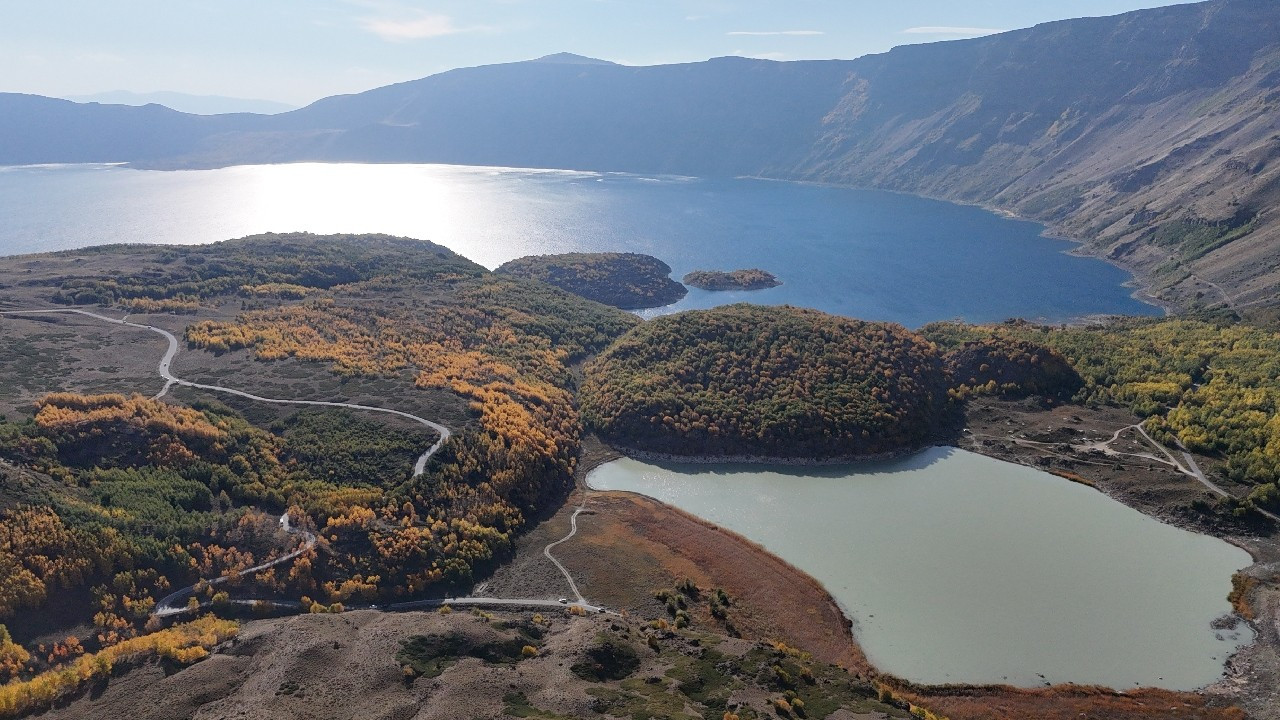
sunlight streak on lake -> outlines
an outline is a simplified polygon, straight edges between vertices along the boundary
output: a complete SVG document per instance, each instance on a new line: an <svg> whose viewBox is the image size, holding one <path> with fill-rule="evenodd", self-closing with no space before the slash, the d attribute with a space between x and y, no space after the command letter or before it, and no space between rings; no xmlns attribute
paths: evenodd
<svg viewBox="0 0 1280 720"><path fill-rule="evenodd" d="M1125 272L1097 260L1067 255L1071 243L1041 237L1039 225L1002 218L983 210L898 194L779 182L565 171L431 165L316 164L312 163L169 172L142 171L101 164L0 168L0 254L17 254L113 243L205 243L265 232L384 233L435 241L489 268L523 255L583 251L630 251L655 255L670 264L677 279L692 270L758 267L775 273L784 285L756 292L711 292L694 289L678 304L643 315L736 302L799 305L867 319L897 321L909 326L959 317L978 322L1017 317L1058 320L1099 313L1156 314L1156 309L1130 298Z"/></svg>

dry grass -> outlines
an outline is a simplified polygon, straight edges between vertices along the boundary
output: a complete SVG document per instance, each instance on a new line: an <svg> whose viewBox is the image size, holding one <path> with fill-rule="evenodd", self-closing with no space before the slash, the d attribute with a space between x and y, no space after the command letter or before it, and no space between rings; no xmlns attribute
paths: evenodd
<svg viewBox="0 0 1280 720"><path fill-rule="evenodd" d="M579 536L557 548L557 556L583 578L583 593L597 602L653 617L666 616L665 606L653 599L655 590L670 589L683 579L690 579L705 591L722 587L733 600L727 617L744 639L780 641L806 650L819 660L839 665L867 678L874 671L853 639L849 622L825 590L807 575L736 534L648 498L624 493L591 493L588 505L590 513L579 517ZM725 624L710 615L708 603L690 603L695 624L722 632Z"/></svg>
<svg viewBox="0 0 1280 720"><path fill-rule="evenodd" d="M1148 689L1121 693L1105 688L1066 686L1038 689L1022 689L1003 686L898 690L894 694L953 720L1193 720L1244 720L1248 716L1239 707L1224 707L1200 694Z"/></svg>

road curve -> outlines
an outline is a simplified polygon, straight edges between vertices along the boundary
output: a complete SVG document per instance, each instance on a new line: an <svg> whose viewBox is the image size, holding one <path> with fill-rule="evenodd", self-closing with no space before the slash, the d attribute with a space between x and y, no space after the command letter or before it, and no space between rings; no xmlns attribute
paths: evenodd
<svg viewBox="0 0 1280 720"><path fill-rule="evenodd" d="M570 518L571 530L566 536L545 546L543 554L548 559L556 566L565 577L578 605L587 605L585 600L568 570L563 564L552 555L551 549L569 540L577 534L577 517L585 508L585 499L574 511Z"/></svg>
<svg viewBox="0 0 1280 720"><path fill-rule="evenodd" d="M570 603L541 599L500 598L492 597L458 597L454 598L431 599L396 603L383 606L373 606L372 609L384 609L390 611L416 610L449 606L541 607L552 608L570 608L577 607L587 612L617 614L602 607L590 604L583 600ZM367 609L358 607L353 609Z"/></svg>
<svg viewBox="0 0 1280 720"><path fill-rule="evenodd" d="M177 337L173 333L158 327L127 321L128 314L118 319L81 309L61 308L55 309L0 311L0 315L49 314L72 313L119 325L149 330L166 338L168 347L158 366L158 374L166 381L164 387L152 399L163 398L174 385L234 395L265 403L335 407L391 414L407 418L437 431L439 438L415 463L414 477L423 474L427 462L451 435L451 431L443 425L412 414L396 410L352 403L268 398L236 389L184 380L172 375L171 364L180 347ZM411 601L381 606L373 605L369 609L407 610L457 605L464 606L558 607L577 607L587 612L608 612L602 607L589 604L582 595L567 568L551 554L551 549L575 536L577 532L577 517L585 508L585 501L575 509L571 517L571 531L564 537L544 547L544 554L563 574L577 602L570 603L541 599L466 597ZM287 514L280 518L281 525L289 534L301 534L304 538L303 544L290 553L231 575L203 581L210 585L222 584L231 579L257 573L290 561L314 547L318 539L312 532L291 528ZM181 614L187 611L186 605L177 605L181 599L194 595L195 585L180 589L161 599L153 611L154 616L163 618ZM242 604L253 601L234 601Z"/></svg>
<svg viewBox="0 0 1280 720"><path fill-rule="evenodd" d="M1176 441L1184 462L1179 462L1169 449L1154 439L1143 427L1143 422L1135 426L1145 439L1168 457L1179 471L1197 480L1208 489L1222 497L1235 499L1233 495L1218 485L1209 480L1198 465L1194 458L1180 440L1175 436ZM1255 506L1253 510L1275 522L1280 523L1280 516L1267 510Z"/></svg>
<svg viewBox="0 0 1280 720"><path fill-rule="evenodd" d="M1169 449L1152 437L1146 430L1142 422L1134 426L1147 442L1164 454L1178 471L1196 480L1213 492L1223 497L1231 498L1232 496L1229 492L1210 481L1200 470L1188 453L1183 451L1184 458L1191 462L1185 465L1176 458Z"/></svg>
<svg viewBox="0 0 1280 720"><path fill-rule="evenodd" d="M118 319L85 310L68 308L64 309L54 309L3 311L0 315L46 314L72 313L119 325L149 330L165 337L169 345L158 366L158 373L167 383L152 399L158 399L166 395L174 385L234 395L263 403L312 406L335 407L397 415L414 421L436 431L439 439L417 459L414 469L414 478L424 473L428 461L451 435L451 431L443 425L403 411L351 403L307 400L293 400L270 398L227 387L193 382L172 375L171 364L179 349L178 339L173 333L158 327L131 322L123 318Z"/></svg>
<svg viewBox="0 0 1280 720"><path fill-rule="evenodd" d="M315 534L308 531L292 528L287 513L282 515L279 521L286 533L302 535L304 543L292 552L233 574L202 581L211 586L219 585L233 579L255 574L290 561L310 550L316 545L317 539ZM196 585L192 585L173 592L158 601L152 612L153 617L163 618L177 615L187 612L189 608L184 604L179 605L179 601L195 595Z"/></svg>

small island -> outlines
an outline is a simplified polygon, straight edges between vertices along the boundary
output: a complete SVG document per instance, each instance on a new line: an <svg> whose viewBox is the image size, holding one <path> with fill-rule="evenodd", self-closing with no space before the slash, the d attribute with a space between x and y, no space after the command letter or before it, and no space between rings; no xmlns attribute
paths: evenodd
<svg viewBox="0 0 1280 720"><path fill-rule="evenodd" d="M808 463L891 455L924 445L947 416L949 381L942 356L930 342L898 325L860 321L806 309L739 304L655 318L630 330L587 366L579 395L583 420L604 439L634 453L693 460L786 461Z"/></svg>
<svg viewBox="0 0 1280 720"><path fill-rule="evenodd" d="M771 288L783 284L771 273L759 268L733 270L729 272L697 270L686 274L681 281L686 285L709 291L754 290Z"/></svg>
<svg viewBox="0 0 1280 720"><path fill-rule="evenodd" d="M584 298L625 310L652 308L672 304L687 295L687 288L670 278L671 267L658 258L643 254L606 252L602 253L573 253L522 257L505 263L496 270L497 274L544 282Z"/></svg>

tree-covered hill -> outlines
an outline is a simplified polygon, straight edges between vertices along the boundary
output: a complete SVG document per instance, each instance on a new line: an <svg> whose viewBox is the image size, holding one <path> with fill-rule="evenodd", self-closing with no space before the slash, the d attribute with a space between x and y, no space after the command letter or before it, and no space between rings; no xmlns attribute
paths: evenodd
<svg viewBox="0 0 1280 720"><path fill-rule="evenodd" d="M652 256L634 253L605 252L528 256L509 261L498 268L495 273L544 282L594 301L624 309L641 309L668 305L682 299L687 292L684 286L670 278L671 268L664 262Z"/></svg>
<svg viewBox="0 0 1280 720"><path fill-rule="evenodd" d="M924 444L947 405L947 380L940 355L923 339L897 325L865 322L792 307L765 307L742 304L660 317L633 329L588 365L580 394L584 420L606 438L626 447L679 456L747 455L786 458L827 458L865 456L903 450Z"/></svg>

